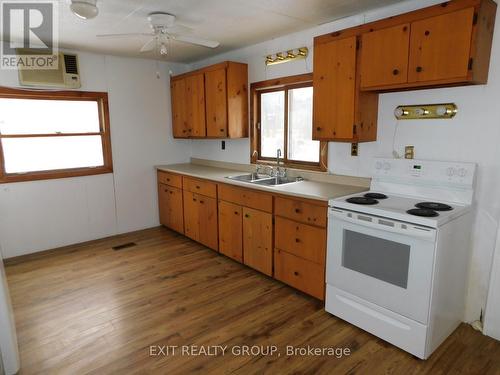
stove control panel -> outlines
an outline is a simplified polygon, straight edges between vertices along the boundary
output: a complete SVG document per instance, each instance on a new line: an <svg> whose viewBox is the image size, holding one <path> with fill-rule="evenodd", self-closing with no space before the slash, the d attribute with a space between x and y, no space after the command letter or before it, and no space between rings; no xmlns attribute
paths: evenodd
<svg viewBox="0 0 500 375"><path fill-rule="evenodd" d="M396 159L374 158L373 178L382 181L397 181L410 184L446 184L465 186L472 186L474 182L476 170L476 163L452 162L406 159Z"/></svg>

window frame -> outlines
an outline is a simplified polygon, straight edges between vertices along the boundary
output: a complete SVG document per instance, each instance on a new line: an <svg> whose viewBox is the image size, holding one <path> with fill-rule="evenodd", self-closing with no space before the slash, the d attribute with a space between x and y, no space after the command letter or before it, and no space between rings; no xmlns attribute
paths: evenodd
<svg viewBox="0 0 500 375"><path fill-rule="evenodd" d="M0 88L0 98L18 99L53 100L84 101L96 101L98 105L99 123L100 132L82 133L26 134L0 135L0 183L22 182L27 181L55 179L113 173L113 168L111 144L108 96L107 92L71 91L41 91L18 89L4 88ZM101 137L104 166L60 169L17 173L6 173L2 143L2 138L23 138L46 137L73 136L95 136L98 135Z"/></svg>
<svg viewBox="0 0 500 375"><path fill-rule="evenodd" d="M283 163L285 167L319 171L327 171L328 147L328 142L320 141L319 154L319 162L309 162L305 161L288 159L288 139L289 135L288 128L289 124L288 117L289 98L288 91L292 89L307 87L313 87L313 77L312 73L299 75L290 76L269 80L252 83L250 93L251 118L250 145L250 159L252 164L276 165L276 158L272 157L265 157L261 156L261 130L259 125L261 121L261 94L266 93L280 91L285 91L284 138Z"/></svg>

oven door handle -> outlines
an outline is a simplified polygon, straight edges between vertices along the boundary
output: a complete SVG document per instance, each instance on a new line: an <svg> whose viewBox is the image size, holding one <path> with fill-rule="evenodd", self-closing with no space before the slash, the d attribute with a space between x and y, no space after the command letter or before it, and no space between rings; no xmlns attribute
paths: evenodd
<svg viewBox="0 0 500 375"><path fill-rule="evenodd" d="M334 218L346 222L367 227L408 236L421 238L426 240L433 241L435 240L436 230L432 228L429 228L408 223L402 223L407 226L407 229L396 228L398 222L393 220L379 218L355 212L349 212L353 215L367 218L367 220L359 219L348 217L346 212L339 209L331 208L329 210L329 219ZM395 226L386 225L378 223L378 220L381 220L389 222L393 222ZM377 223L373 223L373 219L377 221Z"/></svg>

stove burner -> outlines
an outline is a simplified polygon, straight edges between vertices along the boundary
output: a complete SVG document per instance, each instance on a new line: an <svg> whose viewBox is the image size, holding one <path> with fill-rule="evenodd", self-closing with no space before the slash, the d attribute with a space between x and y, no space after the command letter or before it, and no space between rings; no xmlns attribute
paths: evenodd
<svg viewBox="0 0 500 375"><path fill-rule="evenodd" d="M375 199L368 197L363 197L359 196L361 197L353 197L346 199L347 202L355 204L366 205L373 205L378 204L378 201Z"/></svg>
<svg viewBox="0 0 500 375"><path fill-rule="evenodd" d="M368 193L364 194L364 197L368 198L379 199L387 199L388 197L384 194L380 193L376 193L372 192L373 193Z"/></svg>
<svg viewBox="0 0 500 375"><path fill-rule="evenodd" d="M411 209L407 211L406 212L411 215L425 217L434 217L439 216L439 213L431 209L421 208L414 208L416 209Z"/></svg>
<svg viewBox="0 0 500 375"><path fill-rule="evenodd" d="M436 211L449 211L454 209L450 206L446 204L434 202L422 202L415 205L415 206L422 209L428 209Z"/></svg>

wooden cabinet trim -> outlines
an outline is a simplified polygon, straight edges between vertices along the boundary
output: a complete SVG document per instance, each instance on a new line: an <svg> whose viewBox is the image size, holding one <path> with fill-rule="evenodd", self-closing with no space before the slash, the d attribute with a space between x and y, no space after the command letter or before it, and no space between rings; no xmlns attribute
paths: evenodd
<svg viewBox="0 0 500 375"><path fill-rule="evenodd" d="M286 198L276 197L274 210L276 216L280 216L286 218L302 223L319 227L326 227L327 221L327 210L326 206L321 206L309 201Z"/></svg>

